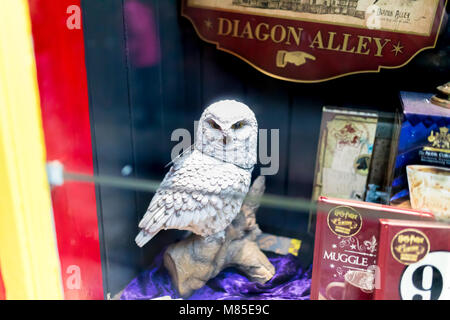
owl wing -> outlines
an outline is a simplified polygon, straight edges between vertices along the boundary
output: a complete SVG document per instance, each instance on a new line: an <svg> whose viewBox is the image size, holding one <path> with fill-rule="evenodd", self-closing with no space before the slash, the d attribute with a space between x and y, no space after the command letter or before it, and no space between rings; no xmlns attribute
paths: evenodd
<svg viewBox="0 0 450 320"><path fill-rule="evenodd" d="M203 236L207 236L224 230L239 212L245 195L248 191L249 179L244 173L220 170L215 163L208 164L192 161L179 166L175 165L171 167L157 191L139 225L141 231L136 238L136 243L141 247L155 236L161 229L174 229L187 230Z"/></svg>

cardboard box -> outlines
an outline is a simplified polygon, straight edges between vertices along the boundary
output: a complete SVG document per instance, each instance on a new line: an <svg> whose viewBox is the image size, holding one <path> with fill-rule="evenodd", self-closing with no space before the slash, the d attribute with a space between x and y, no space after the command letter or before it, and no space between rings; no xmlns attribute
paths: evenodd
<svg viewBox="0 0 450 320"><path fill-rule="evenodd" d="M319 143L316 159L315 174L312 199L316 202L319 196L323 196L346 199L365 200L366 187L377 128L378 114L373 112L352 110L341 108L333 108L323 107ZM315 217L314 212L310 212L308 230L312 232L315 225Z"/></svg>
<svg viewBox="0 0 450 320"><path fill-rule="evenodd" d="M398 204L409 200L409 196L408 183L406 169L407 165L424 165L444 167L450 168L450 109L439 107L429 101L434 94L407 92L401 92L400 96L402 104L403 112L401 123L401 127L398 138L394 140L396 144L395 153L395 165L392 173L393 177L392 182L391 204Z"/></svg>
<svg viewBox="0 0 450 320"><path fill-rule="evenodd" d="M337 292L340 290L339 285L345 282L344 277L349 270L364 271L375 271L376 267L379 239L379 218L418 220L432 220L434 216L430 213L425 213L383 205L357 201L336 199L320 197L318 201L312 281L311 299L342 299L342 292Z"/></svg>
<svg viewBox="0 0 450 320"><path fill-rule="evenodd" d="M376 285L374 298L378 300L450 300L450 225L436 222L405 221L380 219L380 247L378 255Z"/></svg>

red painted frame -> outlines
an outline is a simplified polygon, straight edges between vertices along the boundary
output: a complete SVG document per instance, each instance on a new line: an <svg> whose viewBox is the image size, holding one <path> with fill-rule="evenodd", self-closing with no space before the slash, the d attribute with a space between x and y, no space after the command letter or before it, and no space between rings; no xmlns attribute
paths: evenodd
<svg viewBox="0 0 450 320"><path fill-rule="evenodd" d="M75 5L81 8L80 0L29 0L38 77L43 122L48 161L59 160L67 171L94 174L90 123L87 78L85 63L84 35L82 29L68 29L67 20L73 17L74 12L67 12L69 7ZM94 184L67 182L61 186L52 188L52 197L56 234L61 265L61 270L65 299L104 299L99 238L95 192Z"/></svg>
<svg viewBox="0 0 450 320"><path fill-rule="evenodd" d="M0 271L0 300L5 300L6 298L6 294L4 285L2 277L1 270Z"/></svg>

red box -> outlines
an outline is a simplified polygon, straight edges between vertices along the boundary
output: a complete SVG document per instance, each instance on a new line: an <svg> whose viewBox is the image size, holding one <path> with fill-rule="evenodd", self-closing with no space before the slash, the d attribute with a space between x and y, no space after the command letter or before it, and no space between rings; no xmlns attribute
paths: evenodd
<svg viewBox="0 0 450 320"><path fill-rule="evenodd" d="M313 268L311 294L311 300L326 300L331 299L340 300L344 298L343 291L345 282L344 277L349 270L362 271L375 271L376 267L379 237L379 218L419 220L431 220L435 217L430 213L425 213L407 209L351 200L345 200L320 197L318 201ZM373 295L365 297L371 299ZM359 295L354 297L359 300Z"/></svg>
<svg viewBox="0 0 450 320"><path fill-rule="evenodd" d="M380 248L378 256L378 273L374 299L381 300L450 300L450 225L435 222L402 221L396 220L380 219Z"/></svg>

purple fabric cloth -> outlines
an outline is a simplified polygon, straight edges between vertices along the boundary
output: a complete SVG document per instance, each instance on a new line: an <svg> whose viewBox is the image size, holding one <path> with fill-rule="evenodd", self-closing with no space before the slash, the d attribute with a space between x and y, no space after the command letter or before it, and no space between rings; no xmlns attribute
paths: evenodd
<svg viewBox="0 0 450 320"><path fill-rule="evenodd" d="M228 268L222 271L219 275L207 282L205 286L195 292L186 300L268 300L272 299L287 300L309 300L310 296L311 274L311 267L307 270L303 270L300 266L298 258L290 254L285 256L275 255L269 258L276 270L275 276L265 284L261 284L249 281L246 277L233 268ZM121 296L120 300L144 300L167 296L177 299L180 297L173 286L169 275L163 264L163 253L157 256L150 269L143 272L137 277L126 287Z"/></svg>

